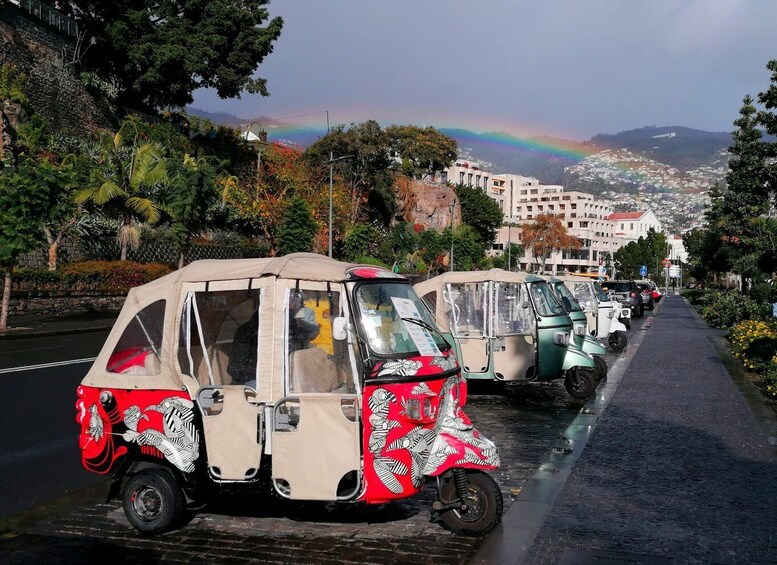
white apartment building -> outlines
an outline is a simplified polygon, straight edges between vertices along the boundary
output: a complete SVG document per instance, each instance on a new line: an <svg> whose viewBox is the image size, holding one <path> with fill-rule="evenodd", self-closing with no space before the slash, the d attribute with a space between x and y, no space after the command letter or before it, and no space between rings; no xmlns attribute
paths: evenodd
<svg viewBox="0 0 777 565"><path fill-rule="evenodd" d="M557 274L568 272L592 272L598 270L601 258L604 264L604 254L613 254L624 242L615 237L614 224L608 219L612 212L610 205L595 200L594 196L586 193L564 190L562 185L543 185L535 178L512 174L496 174L482 169L477 162L460 159L434 180L479 188L498 203L503 213L505 225L497 233L493 248L494 254L501 254L509 242L522 244L522 238L520 224L531 222L540 214L551 214L560 216L570 234L580 239L584 245L580 250L555 253L546 261L545 270ZM523 271L536 261L528 249L517 262Z"/></svg>

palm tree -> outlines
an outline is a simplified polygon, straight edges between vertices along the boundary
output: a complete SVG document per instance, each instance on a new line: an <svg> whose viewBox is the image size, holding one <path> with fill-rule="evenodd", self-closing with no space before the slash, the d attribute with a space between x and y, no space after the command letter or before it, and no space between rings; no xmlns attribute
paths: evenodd
<svg viewBox="0 0 777 565"><path fill-rule="evenodd" d="M161 202L161 193L168 179L167 164L162 148L157 144L148 142L124 144L124 125L117 133L106 142L96 156L96 166L90 178L89 186L77 192L75 196L76 202L80 204L91 203L102 208L106 216L116 218L120 224L117 235L121 247L121 260L126 260L128 246L137 247L140 237L139 223L157 223L165 209Z"/></svg>

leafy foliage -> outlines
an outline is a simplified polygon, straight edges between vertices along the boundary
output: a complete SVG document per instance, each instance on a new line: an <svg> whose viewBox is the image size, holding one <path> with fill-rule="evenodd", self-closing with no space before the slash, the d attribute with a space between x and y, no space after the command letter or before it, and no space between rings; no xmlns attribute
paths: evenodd
<svg viewBox="0 0 777 565"><path fill-rule="evenodd" d="M705 294L699 312L709 326L720 328L728 328L744 320L766 320L770 314L770 306L756 301L749 297L735 290L727 291L710 291Z"/></svg>
<svg viewBox="0 0 777 565"><path fill-rule="evenodd" d="M4 63L0 69L0 99L4 99L25 105L28 101L28 97L24 90L24 86L27 78L26 74L18 70L14 64L10 63Z"/></svg>
<svg viewBox="0 0 777 565"><path fill-rule="evenodd" d="M503 214L498 204L481 190L459 184L456 189L456 194L460 204L463 223L473 227L480 242L490 245L494 241L496 232L503 223Z"/></svg>
<svg viewBox="0 0 777 565"><path fill-rule="evenodd" d="M663 233L657 233L651 227L646 237L639 237L636 242L632 242L617 250L614 255L615 264L619 277L640 279L639 272L642 265L646 265L650 274L656 275L660 269L660 261L666 257L667 243Z"/></svg>
<svg viewBox="0 0 777 565"><path fill-rule="evenodd" d="M559 217L551 214L540 214L535 217L534 223L522 225L523 243L526 248L531 250L534 256L539 262L542 271L544 269L546 260L556 251L578 249L583 245L578 238L569 235L565 226Z"/></svg>
<svg viewBox="0 0 777 565"><path fill-rule="evenodd" d="M94 37L94 45L84 50L81 61L85 69L94 72L101 82L113 86L117 103L141 109L154 109L185 106L191 102L193 91L199 88L214 88L221 98L236 98L244 91L267 95L266 80L252 77L259 64L272 52L274 42L280 35L283 24L281 17L270 19L266 6L270 0L164 0L153 2L146 0L122 0L111 2L96 2L92 0L70 0L62 8Z"/></svg>
<svg viewBox="0 0 777 565"><path fill-rule="evenodd" d="M430 174L444 169L449 166L455 161L458 151L457 141L430 126L422 128L411 125L394 125L385 129L390 149L400 160L402 164L402 171L407 177L421 179Z"/></svg>
<svg viewBox="0 0 777 565"><path fill-rule="evenodd" d="M317 227L306 201L298 197L294 197L289 201L284 210L278 233L278 252L283 255L298 252L312 252Z"/></svg>

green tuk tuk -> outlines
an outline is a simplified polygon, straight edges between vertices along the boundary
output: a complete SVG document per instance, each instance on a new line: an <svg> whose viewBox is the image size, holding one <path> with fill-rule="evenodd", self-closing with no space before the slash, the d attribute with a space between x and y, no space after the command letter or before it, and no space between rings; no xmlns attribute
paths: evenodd
<svg viewBox="0 0 777 565"><path fill-rule="evenodd" d="M567 313L556 299L548 283L539 277L522 272L509 272L499 268L487 271L449 272L416 284L414 288L434 314L439 326L451 335L463 367L463 374L468 379L483 379L517 383L547 381L564 378L567 391L575 398L588 398L594 391L598 382L595 360L571 340L573 324Z"/></svg>

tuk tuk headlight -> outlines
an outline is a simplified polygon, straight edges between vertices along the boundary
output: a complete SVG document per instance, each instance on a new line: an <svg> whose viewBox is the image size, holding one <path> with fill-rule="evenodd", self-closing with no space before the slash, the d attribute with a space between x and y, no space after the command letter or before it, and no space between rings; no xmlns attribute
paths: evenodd
<svg viewBox="0 0 777 565"><path fill-rule="evenodd" d="M615 317L615 312L614 310L610 310L607 315L609 319L611 319Z"/></svg>
<svg viewBox="0 0 777 565"><path fill-rule="evenodd" d="M585 336L586 325L582 324L576 324L573 329L574 329L574 334L578 336Z"/></svg>
<svg viewBox="0 0 777 565"><path fill-rule="evenodd" d="M568 346L569 342L569 333L560 331L558 332L554 332L553 339L554 343L561 346Z"/></svg>
<svg viewBox="0 0 777 565"><path fill-rule="evenodd" d="M405 403L405 416L407 419L417 423L428 423L433 420L436 414L431 396L426 396L420 397L416 396L408 399Z"/></svg>

